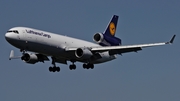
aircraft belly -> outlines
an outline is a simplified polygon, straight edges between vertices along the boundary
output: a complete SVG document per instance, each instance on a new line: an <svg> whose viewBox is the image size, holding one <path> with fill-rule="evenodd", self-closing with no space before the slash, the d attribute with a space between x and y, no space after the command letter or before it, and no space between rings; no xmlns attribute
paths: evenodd
<svg viewBox="0 0 180 101"><path fill-rule="evenodd" d="M59 47L48 45L42 44L38 43L40 44L34 43L29 43L28 48L27 46L28 50L33 51L40 53L47 54L48 55L52 55L50 56L55 55L56 55L61 52L63 51L63 49Z"/></svg>
<svg viewBox="0 0 180 101"><path fill-rule="evenodd" d="M87 63L97 64L105 62L110 61L117 58L116 57L115 55L109 55L109 53L108 52L104 52L102 53L97 54L99 55L94 54L91 58L87 59L76 58L76 60L80 62Z"/></svg>
<svg viewBox="0 0 180 101"><path fill-rule="evenodd" d="M102 63L116 59L114 58L102 58L100 59L90 60L90 61L83 59L77 59L78 62L86 63L97 64Z"/></svg>
<svg viewBox="0 0 180 101"><path fill-rule="evenodd" d="M116 59L116 56L112 55L114 56L108 56L110 55L106 56L102 56L102 58L98 59L95 60L90 63L96 64L105 62L110 61Z"/></svg>

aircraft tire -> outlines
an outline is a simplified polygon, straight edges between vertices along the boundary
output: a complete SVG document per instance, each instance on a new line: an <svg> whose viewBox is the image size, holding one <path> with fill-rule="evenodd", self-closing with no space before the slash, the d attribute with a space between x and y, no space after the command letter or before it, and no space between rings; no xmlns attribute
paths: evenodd
<svg viewBox="0 0 180 101"><path fill-rule="evenodd" d="M89 68L94 69L94 64L83 64L83 68L86 69L91 69Z"/></svg>
<svg viewBox="0 0 180 101"><path fill-rule="evenodd" d="M51 67L49 67L49 71L52 72L53 68Z"/></svg>
<svg viewBox="0 0 180 101"><path fill-rule="evenodd" d="M87 64L84 63L83 66L84 69L89 69Z"/></svg>
<svg viewBox="0 0 180 101"><path fill-rule="evenodd" d="M52 72L57 72L55 71L60 72L60 67L49 67L49 71Z"/></svg>
<svg viewBox="0 0 180 101"><path fill-rule="evenodd" d="M93 69L94 69L94 65L92 64L90 64L90 68Z"/></svg>
<svg viewBox="0 0 180 101"><path fill-rule="evenodd" d="M76 69L76 65L73 65L73 69L75 70Z"/></svg>
<svg viewBox="0 0 180 101"><path fill-rule="evenodd" d="M56 72L57 67L53 67L52 72Z"/></svg>
<svg viewBox="0 0 180 101"><path fill-rule="evenodd" d="M60 67L56 67L56 71L59 72L60 72Z"/></svg>
<svg viewBox="0 0 180 101"><path fill-rule="evenodd" d="M73 69L71 64L70 66L69 64L69 69L72 70Z"/></svg>
<svg viewBox="0 0 180 101"><path fill-rule="evenodd" d="M83 68L86 69L87 69L87 65L85 64L83 64Z"/></svg>
<svg viewBox="0 0 180 101"><path fill-rule="evenodd" d="M74 65L70 65L69 68L71 70L75 69L74 70L76 69L76 65L72 64Z"/></svg>

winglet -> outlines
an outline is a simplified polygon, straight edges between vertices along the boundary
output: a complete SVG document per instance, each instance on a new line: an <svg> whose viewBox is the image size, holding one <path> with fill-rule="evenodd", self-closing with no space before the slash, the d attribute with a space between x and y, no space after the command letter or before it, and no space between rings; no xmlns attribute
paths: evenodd
<svg viewBox="0 0 180 101"><path fill-rule="evenodd" d="M166 44L172 44L176 36L177 35L173 35L173 36L169 42L166 42Z"/></svg>
<svg viewBox="0 0 180 101"><path fill-rule="evenodd" d="M172 44L176 36L177 35L173 35L173 36L170 41L171 45Z"/></svg>

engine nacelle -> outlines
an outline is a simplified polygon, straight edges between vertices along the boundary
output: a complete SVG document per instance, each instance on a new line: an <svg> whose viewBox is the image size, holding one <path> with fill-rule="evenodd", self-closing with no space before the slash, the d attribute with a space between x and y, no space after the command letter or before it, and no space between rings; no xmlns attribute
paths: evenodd
<svg viewBox="0 0 180 101"><path fill-rule="evenodd" d="M110 46L110 42L109 44L105 39L103 34L101 33L97 33L93 36L93 40L97 43L101 45L103 45Z"/></svg>
<svg viewBox="0 0 180 101"><path fill-rule="evenodd" d="M101 33L96 33L93 38L94 41L98 43L99 43L103 42L104 38L103 34Z"/></svg>
<svg viewBox="0 0 180 101"><path fill-rule="evenodd" d="M21 58L24 62L32 64L36 64L34 63L38 62L38 56L35 54L31 54L25 53Z"/></svg>
<svg viewBox="0 0 180 101"><path fill-rule="evenodd" d="M77 58L86 59L90 58L93 54L92 53L89 49L85 48L79 48L75 51L75 55Z"/></svg>

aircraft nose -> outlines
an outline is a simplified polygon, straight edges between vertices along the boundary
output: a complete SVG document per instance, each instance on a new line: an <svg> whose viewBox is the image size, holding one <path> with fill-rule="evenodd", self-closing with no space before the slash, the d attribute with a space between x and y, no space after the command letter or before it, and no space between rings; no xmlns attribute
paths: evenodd
<svg viewBox="0 0 180 101"><path fill-rule="evenodd" d="M7 41L11 40L16 39L16 35L13 33L9 32L5 34L5 38Z"/></svg>
<svg viewBox="0 0 180 101"><path fill-rule="evenodd" d="M11 38L11 33L6 33L5 35L5 39L8 40Z"/></svg>

